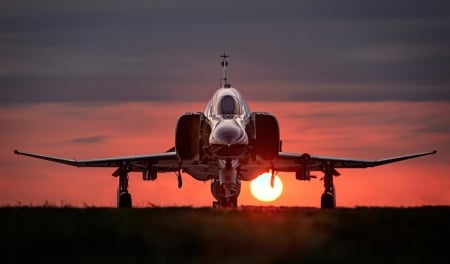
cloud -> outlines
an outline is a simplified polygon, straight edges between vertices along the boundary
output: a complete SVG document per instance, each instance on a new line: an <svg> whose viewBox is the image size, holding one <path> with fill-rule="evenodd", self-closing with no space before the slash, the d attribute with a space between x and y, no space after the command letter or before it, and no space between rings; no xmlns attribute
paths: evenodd
<svg viewBox="0 0 450 264"><path fill-rule="evenodd" d="M87 137L75 138L68 141L68 142L72 143L83 144L88 144L104 142L106 138L106 136L101 135L97 135L95 136Z"/></svg>
<svg viewBox="0 0 450 264"><path fill-rule="evenodd" d="M230 79L234 86L244 89L253 100L335 100L340 101L381 100L450 100L450 93L446 90L450 83L450 60L446 48L450 42L450 12L443 1L409 1L406 9L403 4L385 0L368 3L354 0L279 1L275 6L271 0L256 1L196 2L187 4L183 1L99 1L93 6L88 0L69 4L57 1L17 1L0 4L0 103L80 102L173 101L207 100L211 90L218 86L221 73L218 55L224 51L231 53Z"/></svg>
<svg viewBox="0 0 450 264"><path fill-rule="evenodd" d="M412 62L415 60L426 59L441 58L445 58L450 59L450 50L446 47L437 45L435 46L420 45L414 44L404 45L390 45L380 46L364 47L358 50L354 51L356 57L362 60L377 62L388 62L392 63L403 62Z"/></svg>

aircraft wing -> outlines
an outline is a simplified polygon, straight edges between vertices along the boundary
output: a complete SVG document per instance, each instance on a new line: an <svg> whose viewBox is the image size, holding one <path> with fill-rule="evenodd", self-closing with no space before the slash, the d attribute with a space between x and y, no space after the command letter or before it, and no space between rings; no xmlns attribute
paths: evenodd
<svg viewBox="0 0 450 264"><path fill-rule="evenodd" d="M144 171L150 167L156 168L158 172L164 172L179 171L179 161L176 155L176 152L172 151L161 153L144 155L117 157L96 159L80 160L73 160L31 153L23 152L16 150L13 152L18 155L22 155L45 160L64 164L79 167L114 167L119 168L125 164L130 172L140 172ZM112 174L117 177L118 170Z"/></svg>
<svg viewBox="0 0 450 264"><path fill-rule="evenodd" d="M367 160L348 158L317 156L306 154L301 154L280 152L274 163L274 168L278 171L295 171L300 167L304 167L312 171L322 171L325 165L329 165L333 168L365 168L378 166L396 162L419 157L429 155L436 154L437 150L432 150L434 151L411 154L395 157L377 160Z"/></svg>
<svg viewBox="0 0 450 264"><path fill-rule="evenodd" d="M437 153L434 149L434 151L406 155L378 160L365 160L349 158L331 157L310 155L305 153L304 154L281 152L278 155L271 163L261 164L250 164L243 166L247 168L254 167L264 168L268 170L272 168L277 171L282 172L294 172L300 169L307 169L311 171L322 171L326 165L335 168L362 168L373 167L400 161ZM83 160L67 159L31 153L17 151L15 149L14 154L22 155L45 160L64 164L79 167L114 167L119 168L126 165L129 172L142 172L151 167L155 169L159 172L175 172L179 170L181 165L183 169L199 167L199 165L191 164L181 164L172 148L167 152L145 155L118 157ZM118 177L119 169L112 174ZM207 174L208 168L203 168Z"/></svg>

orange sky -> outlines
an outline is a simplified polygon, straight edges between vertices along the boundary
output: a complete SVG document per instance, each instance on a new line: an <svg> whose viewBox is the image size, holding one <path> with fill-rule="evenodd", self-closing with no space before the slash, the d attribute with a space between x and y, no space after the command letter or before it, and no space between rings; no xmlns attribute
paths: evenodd
<svg viewBox="0 0 450 264"><path fill-rule="evenodd" d="M369 169L352 169L340 170L342 175L335 179L338 206L408 206L429 204L450 205L450 122L448 118L450 103L445 102L366 102L344 103L282 102L248 102L252 111L267 111L275 115L279 120L284 152L307 152L314 155L375 159L437 149L439 154ZM157 103L89 104L41 104L0 107L0 205L28 204L39 205L46 201L55 204L114 206L116 202L117 179L110 176L114 169L102 168L76 168L15 155L11 152L15 149L69 158L84 159L163 152L173 146L175 123L179 115L187 111L202 111L206 103ZM130 178L130 188L135 206L146 206L150 204L161 206L181 205L208 206L212 203L209 182L198 182L183 174L184 185L182 189L177 188L176 176L172 173L160 174L156 182L144 182L139 173L131 173ZM280 173L284 186L284 192L279 199L267 204L290 206L319 206L320 196L323 190L322 181L298 182L293 173ZM248 182L243 182L239 203L243 205L263 205L251 196Z"/></svg>

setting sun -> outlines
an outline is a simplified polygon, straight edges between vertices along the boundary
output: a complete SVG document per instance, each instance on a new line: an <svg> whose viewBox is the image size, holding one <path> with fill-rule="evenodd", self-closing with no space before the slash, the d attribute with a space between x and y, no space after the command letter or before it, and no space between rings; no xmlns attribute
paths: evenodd
<svg viewBox="0 0 450 264"><path fill-rule="evenodd" d="M265 173L253 180L250 184L250 189L252 194L257 200L265 202L270 202L275 200L280 197L283 190L283 184L280 178L276 174L274 180L274 186L271 188L270 183L271 173Z"/></svg>

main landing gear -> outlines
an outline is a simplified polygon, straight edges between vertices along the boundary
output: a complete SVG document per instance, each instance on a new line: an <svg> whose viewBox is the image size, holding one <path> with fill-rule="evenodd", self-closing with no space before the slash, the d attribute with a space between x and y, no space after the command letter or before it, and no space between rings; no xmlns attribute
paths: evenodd
<svg viewBox="0 0 450 264"><path fill-rule="evenodd" d="M132 206L132 200L131 195L128 191L128 173L126 169L124 169L120 172L119 179L119 183L117 193L117 207L120 208L131 208Z"/></svg>
<svg viewBox="0 0 450 264"><path fill-rule="evenodd" d="M335 189L333 181L333 176L337 176L340 174L329 164L327 164L324 169L324 179L323 177L324 183L324 188L325 188L324 192L321 197L321 208L324 209L334 209L336 206L336 198Z"/></svg>

